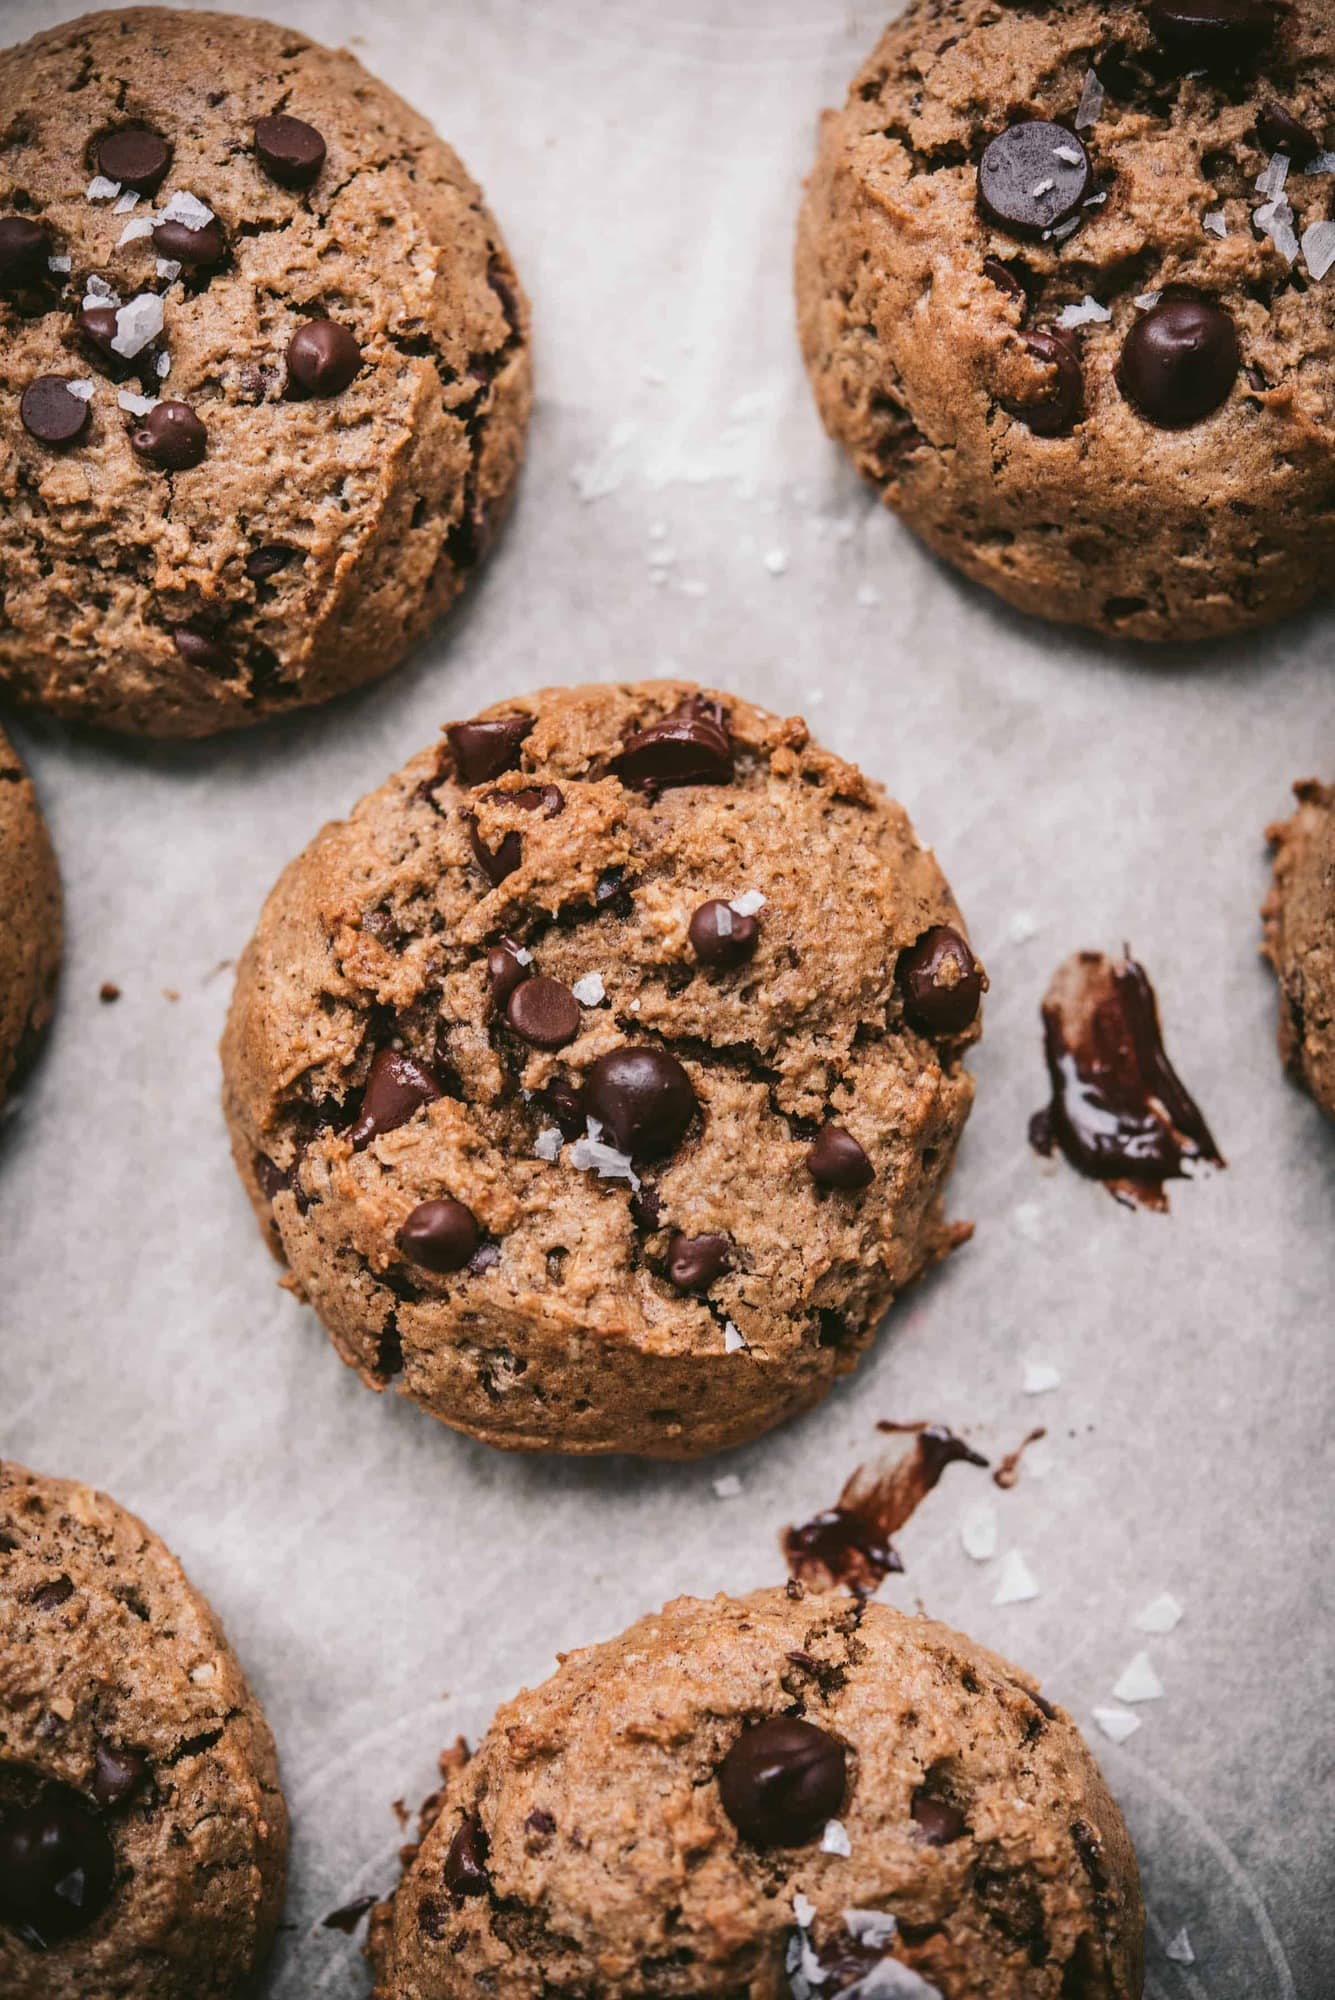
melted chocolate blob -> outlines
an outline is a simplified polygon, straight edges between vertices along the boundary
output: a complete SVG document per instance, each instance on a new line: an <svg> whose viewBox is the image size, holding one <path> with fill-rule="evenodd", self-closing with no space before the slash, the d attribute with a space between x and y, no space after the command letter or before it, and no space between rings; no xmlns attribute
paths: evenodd
<svg viewBox="0 0 1335 2000"><path fill-rule="evenodd" d="M937 1483L949 1464L960 1461L985 1468L989 1462L943 1425L925 1425L918 1430L911 1451L890 1468L878 1471L859 1466L847 1481L835 1507L785 1531L782 1545L792 1577L819 1590L840 1585L861 1596L871 1595L888 1574L902 1572L903 1564L890 1538L901 1529Z"/></svg>

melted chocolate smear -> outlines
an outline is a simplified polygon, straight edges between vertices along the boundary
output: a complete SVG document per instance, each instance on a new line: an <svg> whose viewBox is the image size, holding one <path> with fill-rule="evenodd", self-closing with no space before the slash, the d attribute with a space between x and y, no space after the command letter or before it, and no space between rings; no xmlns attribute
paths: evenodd
<svg viewBox="0 0 1335 2000"><path fill-rule="evenodd" d="M378 1898L374 1895L366 1895L356 1899L328 1914L322 1921L322 1927L352 1935L366 1916L376 1905Z"/></svg>
<svg viewBox="0 0 1335 2000"><path fill-rule="evenodd" d="M1030 1143L1046 1157L1058 1146L1070 1164L1088 1178L1101 1181L1119 1202L1167 1212L1166 1180L1190 1178L1195 1164L1226 1166L1205 1119L1175 1071L1164 1048L1155 992L1144 969L1129 953L1119 962L1094 951L1074 954L1056 972L1042 1006L1046 1061L1052 1085L1052 1101L1030 1121Z"/></svg>
<svg viewBox="0 0 1335 2000"><path fill-rule="evenodd" d="M912 1450L888 1469L857 1468L846 1483L835 1507L785 1531L782 1544L792 1577L817 1590L843 1586L861 1597L873 1593L888 1574L903 1572L903 1564L891 1541L939 1481L948 1464L961 1461L985 1468L989 1462L943 1425L905 1425L886 1423L877 1428L916 1432Z"/></svg>
<svg viewBox="0 0 1335 2000"><path fill-rule="evenodd" d="M1007 1490L1015 1486L1018 1481L1023 1454L1028 1447L1046 1436L1046 1427L1039 1426L1030 1431L1022 1440L1018 1446L1004 1456L993 1473L993 1481L1000 1488Z"/></svg>

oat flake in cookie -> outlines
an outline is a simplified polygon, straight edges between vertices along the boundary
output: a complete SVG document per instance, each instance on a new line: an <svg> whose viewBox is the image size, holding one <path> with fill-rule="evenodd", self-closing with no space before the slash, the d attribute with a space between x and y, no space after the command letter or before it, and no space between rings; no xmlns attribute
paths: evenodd
<svg viewBox="0 0 1335 2000"><path fill-rule="evenodd" d="M942 873L897 806L855 769L811 744L805 726L682 682L547 690L462 722L315 841L278 881L242 961L223 1047L226 1108L237 1162L269 1241L349 1362L374 1386L394 1385L448 1423L499 1446L690 1457L739 1442L816 1402L867 1346L891 1297L969 1232L944 1220L942 1197L974 1088L961 1058L976 1035L983 980Z"/></svg>
<svg viewBox="0 0 1335 2000"><path fill-rule="evenodd" d="M1335 108L1335 13L1327 4L1180 6L1169 0L1056 0L1042 7L997 6L990 0L914 0L863 65L842 112L828 115L798 229L797 282L802 347L823 422L893 506L937 553L1023 610L1145 640L1205 638L1260 624L1297 608L1324 586L1335 550L1329 495L1335 473L1335 223L1329 219Z"/></svg>
<svg viewBox="0 0 1335 2000"><path fill-rule="evenodd" d="M1335 1117L1335 790L1309 780L1294 787L1299 806L1292 817L1268 830L1275 854L1274 881L1264 909L1265 953L1274 967L1280 984L1279 1046L1286 1067L1330 1116Z"/></svg>
<svg viewBox="0 0 1335 2000"><path fill-rule="evenodd" d="M269 1950L283 1898L288 1823L272 1737L218 1622L156 1535L106 1496L74 1482L44 1477L0 1463L0 1993L12 2000L234 2000Z"/></svg>
<svg viewBox="0 0 1335 2000"><path fill-rule="evenodd" d="M570 1653L550 1680L502 1708L471 1761L451 1754L397 1893L371 1920L376 2000L459 2000L486 1991L526 2000L557 1993L591 1999L852 2000L1140 2000L1143 1917L1135 1857L1122 1820L1075 1725L1016 1668L941 1624L842 1596L804 1599L771 1589L738 1599L677 1600L612 1641Z"/></svg>
<svg viewBox="0 0 1335 2000"><path fill-rule="evenodd" d="M328 51L291 29L225 15L136 8L77 19L0 54L0 566L6 581L0 680L14 695L74 717L153 736L199 736L323 700L386 673L463 588L499 527L519 468L530 397L526 307L502 240L475 184L426 122L347 54Z"/></svg>
<svg viewBox="0 0 1335 2000"><path fill-rule="evenodd" d="M61 889L55 856L31 784L12 746L0 731L0 1105L33 1051L51 1014L62 943Z"/></svg>

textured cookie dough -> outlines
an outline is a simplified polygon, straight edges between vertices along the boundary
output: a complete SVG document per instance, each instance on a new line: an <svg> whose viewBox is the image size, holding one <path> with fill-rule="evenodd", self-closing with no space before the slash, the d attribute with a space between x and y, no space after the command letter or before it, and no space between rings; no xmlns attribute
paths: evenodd
<svg viewBox="0 0 1335 2000"><path fill-rule="evenodd" d="M1335 552L1335 275L1319 278L1329 250L1330 175L1302 171L1326 142L1335 96L1335 15L1327 5L1264 9L1254 0L1218 8L1063 0L1035 8L975 0L919 0L889 28L853 83L845 109L828 115L798 228L797 281L801 343L823 422L892 506L937 553L1023 610L1145 640L1204 638L1259 624L1299 607L1325 584ZM1193 392L1224 398L1210 413L1166 427L1146 417L1118 380L1143 388L1165 356L1146 353L1176 311L1174 287L1226 312L1182 365ZM1023 235L990 222L979 205L980 161L998 134L1024 120L1060 122L1059 156L1013 160L1010 201L1064 218L1048 234ZM1178 42L1155 31L1161 16L1248 22L1263 14L1276 24L1257 61L1227 62L1205 32ZM1088 191L1080 195L1080 144L1090 160Z"/></svg>
<svg viewBox="0 0 1335 2000"><path fill-rule="evenodd" d="M668 1996L774 2000L859 1994L933 2000L1139 2000L1143 1919L1135 1859L1123 1822L1073 1722L1014 1667L942 1625L846 1597L802 1599L774 1589L738 1599L677 1600L612 1641L566 1655L554 1677L501 1709L474 1757L442 1759L446 1784L424 1809L420 1845L393 1899L374 1913L371 1940L378 2000L450 2000L492 1991L513 2000L668 2000Z"/></svg>
<svg viewBox="0 0 1335 2000"><path fill-rule="evenodd" d="M157 1536L102 1493L0 1463L0 1990L8 2000L227 2000L240 1993L267 1950L278 1920L285 1875L287 1819L270 1731L216 1619Z"/></svg>
<svg viewBox="0 0 1335 2000"><path fill-rule="evenodd" d="M1335 790L1309 780L1294 787L1299 806L1291 818L1268 829L1275 856L1273 885L1264 909L1264 951L1277 973L1280 986L1279 1048L1287 1068L1328 1114L1335 1118Z"/></svg>
<svg viewBox="0 0 1335 2000"><path fill-rule="evenodd" d="M396 1385L444 1421L499 1446L690 1457L751 1437L815 1401L857 1361L893 1295L969 1232L943 1220L942 1193L973 1096L962 1053L975 1036L981 984L945 880L898 807L854 768L812 745L804 725L679 682L550 690L505 703L460 726L321 835L278 881L241 963L223 1046L226 1109L237 1163L267 1237L347 1361L373 1386ZM615 1087L626 1049L640 1049L649 1128L627 1145L635 1081ZM648 767L705 780L645 785Z"/></svg>
<svg viewBox="0 0 1335 2000"><path fill-rule="evenodd" d="M476 185L426 122L347 54L330 52L290 29L224 15L138 8L83 17L0 54L0 572L0 680L19 696L68 715L154 736L197 736L316 702L386 673L462 589L503 515L519 464L530 399L527 310L504 245ZM85 429L63 445L32 435L20 412L25 390L47 375L92 389ZM84 302L103 312L109 287L133 322L162 331L130 359L94 342L80 322ZM206 433L202 460L171 470L134 443L190 457L194 428L182 419L164 447L144 435L169 420L144 407L145 394L190 407ZM277 114L317 129L326 153L313 182L296 186L319 160L280 127L276 179L256 144L256 123ZM145 148L145 127L168 143L172 157L154 192L137 195L103 168L153 179L124 148ZM332 321L341 332L305 338L305 374L324 352L315 392L293 396L303 356L288 346L310 320ZM46 232L29 259L14 224ZM71 409L58 390L45 428Z"/></svg>
<svg viewBox="0 0 1335 2000"><path fill-rule="evenodd" d="M62 944L61 892L56 860L29 778L7 738L0 731L0 1105L51 1015Z"/></svg>

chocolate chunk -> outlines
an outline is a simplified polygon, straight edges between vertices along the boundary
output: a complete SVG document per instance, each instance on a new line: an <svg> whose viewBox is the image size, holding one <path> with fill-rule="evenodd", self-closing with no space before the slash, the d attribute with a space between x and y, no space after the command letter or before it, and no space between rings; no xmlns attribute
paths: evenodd
<svg viewBox="0 0 1335 2000"><path fill-rule="evenodd" d="M36 377L24 390L20 402L20 415L24 428L38 442L51 446L67 445L79 437L88 427L91 411L90 401L72 394L68 379L53 375Z"/></svg>
<svg viewBox="0 0 1335 2000"><path fill-rule="evenodd" d="M1300 168L1306 166L1321 151L1321 139L1272 99L1261 106L1257 116L1257 135L1260 142L1269 152L1285 152L1294 165Z"/></svg>
<svg viewBox="0 0 1335 2000"><path fill-rule="evenodd" d="M171 163L173 150L169 142L158 133L144 126L129 126L108 134L98 141L96 149L97 164L101 175L141 194L153 194L160 185Z"/></svg>
<svg viewBox="0 0 1335 2000"><path fill-rule="evenodd" d="M522 743L533 728L533 717L520 716L485 720L476 720L447 726L445 733L454 753L460 782L469 788L487 782L517 766Z"/></svg>
<svg viewBox="0 0 1335 2000"><path fill-rule="evenodd" d="M467 1206L453 1199L436 1199L421 1203L409 1215L396 1237L398 1247L411 1262L431 1271L443 1274L458 1271L469 1263L478 1246L479 1234L476 1218Z"/></svg>
<svg viewBox="0 0 1335 2000"><path fill-rule="evenodd" d="M114 379L121 380L131 372L131 362L113 348L112 342L118 335L117 308L107 305L84 305L79 311L76 322L81 338L81 345L95 365Z"/></svg>
<svg viewBox="0 0 1335 2000"><path fill-rule="evenodd" d="M184 624L175 628L172 635L174 644L179 654L188 664L222 677L229 677L237 673L236 663L229 652L216 638L192 625Z"/></svg>
<svg viewBox="0 0 1335 2000"><path fill-rule="evenodd" d="M488 954L487 971L491 1000L497 1011L503 1012L509 999L519 985L532 976L531 958L528 962L521 962L518 955L521 948L512 938L502 937Z"/></svg>
<svg viewBox="0 0 1335 2000"><path fill-rule="evenodd" d="M466 1818L459 1827L450 1843L443 1870L445 1885L454 1896L460 1898L484 1895L490 1892L490 1881L485 1865L488 1849L487 1836L476 1814Z"/></svg>
<svg viewBox="0 0 1335 2000"><path fill-rule="evenodd" d="M192 228L177 220L165 220L155 225L152 234L155 248L161 257L177 261L188 267L199 269L210 268L222 262L227 253L227 238L221 223L215 217L199 228Z"/></svg>
<svg viewBox="0 0 1335 2000"><path fill-rule="evenodd" d="M57 1945L88 1929L110 1901L115 1875L115 1856L111 1841L99 1819L75 1797L49 1794L35 1805L7 1813L0 1823L0 1921L16 1926L47 1948Z"/></svg>
<svg viewBox="0 0 1335 2000"><path fill-rule="evenodd" d="M544 976L536 976L523 981L511 993L505 1009L506 1020L515 1033L535 1047L552 1050L565 1046L579 1034L581 1014L580 1006L571 989L560 981Z"/></svg>
<svg viewBox="0 0 1335 2000"><path fill-rule="evenodd" d="M51 1581L37 1587L31 1594L30 1602L39 1610L46 1611L58 1608L69 1600L74 1594L74 1586L69 1576L63 1574Z"/></svg>
<svg viewBox="0 0 1335 2000"><path fill-rule="evenodd" d="M633 789L654 790L683 786L729 784L734 773L732 745L720 719L696 703L630 736L611 765L624 784Z"/></svg>
<svg viewBox="0 0 1335 2000"><path fill-rule="evenodd" d="M965 939L952 926L929 927L899 958L895 973L908 1021L923 1034L951 1036L964 1032L977 1017L983 990L983 975Z"/></svg>
<svg viewBox="0 0 1335 2000"><path fill-rule="evenodd" d="M1028 293L1024 282L1008 264L993 256L988 256L983 261L983 272L995 286L1009 295L1027 304Z"/></svg>
<svg viewBox="0 0 1335 2000"><path fill-rule="evenodd" d="M929 1791L924 1787L919 1787L914 1793L911 1804L911 1815L918 1831L918 1837L925 1845L944 1846L960 1838L967 1828L963 1812L951 1802Z"/></svg>
<svg viewBox="0 0 1335 2000"><path fill-rule="evenodd" d="M809 1171L819 1185L832 1189L855 1190L867 1186L874 1178L874 1168L863 1148L851 1134L837 1124L827 1122L808 1148L806 1160Z"/></svg>
<svg viewBox="0 0 1335 2000"><path fill-rule="evenodd" d="M1123 344L1116 378L1123 393L1150 421L1162 428L1181 428L1198 422L1226 402L1239 370L1240 354L1235 325L1229 313L1211 300L1180 295L1163 299L1134 323Z"/></svg>
<svg viewBox="0 0 1335 2000"><path fill-rule="evenodd" d="M244 566L246 575L254 582L265 581L288 566L297 555L298 551L284 544L267 544L256 549L247 556Z"/></svg>
<svg viewBox="0 0 1335 2000"><path fill-rule="evenodd" d="M690 920L688 935L692 947L701 964L717 968L733 967L746 961L754 954L759 940L759 925L754 917L738 915L725 900L710 900L699 906Z"/></svg>
<svg viewBox="0 0 1335 2000"><path fill-rule="evenodd" d="M326 160L326 145L321 133L309 123L286 114L276 114L257 119L254 128L254 145L257 158L267 173L283 186L296 189L308 188L318 177Z"/></svg>
<svg viewBox="0 0 1335 2000"><path fill-rule="evenodd" d="M98 1804L106 1808L114 1808L126 1802L143 1785L148 1769L147 1759L141 1751L114 1746L100 1739L95 1746L95 1769L91 1790Z"/></svg>
<svg viewBox="0 0 1335 2000"><path fill-rule="evenodd" d="M0 289L10 290L46 278L50 239L45 228L24 216L0 215Z"/></svg>
<svg viewBox="0 0 1335 2000"><path fill-rule="evenodd" d="M329 319L313 319L300 326L292 336L287 348L288 396L330 398L343 392L356 376L362 365L361 349L355 337L347 327Z"/></svg>
<svg viewBox="0 0 1335 2000"><path fill-rule="evenodd" d="M420 1107L441 1097L443 1089L433 1072L409 1054L391 1049L381 1049L375 1056L371 1064L359 1114L350 1134L354 1149L361 1150L375 1137L393 1130L408 1121Z"/></svg>
<svg viewBox="0 0 1335 2000"><path fill-rule="evenodd" d="M279 1193L290 1190L292 1183L290 1176L267 1155L259 1153L255 1156L254 1169L257 1183L264 1198L272 1203Z"/></svg>
<svg viewBox="0 0 1335 2000"><path fill-rule="evenodd" d="M798 1717L776 1716L745 1728L718 1768L718 1784L724 1811L744 1838L759 1847L803 1845L814 1839L841 1807L848 1777L845 1747L817 1725Z"/></svg>
<svg viewBox="0 0 1335 2000"><path fill-rule="evenodd" d="M724 1234L704 1234L693 1238L674 1232L669 1244L668 1255L668 1273L671 1283L679 1290L686 1292L704 1291L723 1273L731 1267L731 1242Z"/></svg>
<svg viewBox="0 0 1335 2000"><path fill-rule="evenodd" d="M541 1094L540 1103L550 1114L565 1139L572 1140L584 1136L587 1122L582 1087L566 1075L558 1075L549 1083Z"/></svg>
<svg viewBox="0 0 1335 2000"><path fill-rule="evenodd" d="M643 1180L640 1187L632 1192L630 1200L631 1214L637 1227L648 1234L657 1231L661 1223L661 1197L658 1189Z"/></svg>
<svg viewBox="0 0 1335 2000"><path fill-rule="evenodd" d="M190 405L181 401L170 400L159 403L131 433L131 445L139 457L165 470L180 471L197 466L204 458L207 447L207 430Z"/></svg>
<svg viewBox="0 0 1335 2000"><path fill-rule="evenodd" d="M494 886L499 886L520 864L522 857L522 840L518 831L506 832L496 849L489 849L480 837L475 814L465 814L469 829L470 845L477 861ZM547 817L554 817L564 809L564 797L556 786L522 788L512 791L494 790L485 795L489 801L511 805L529 813L542 809Z"/></svg>
<svg viewBox="0 0 1335 2000"><path fill-rule="evenodd" d="M673 1151L680 1142L696 1110L697 1100L688 1074L676 1059L659 1048L627 1046L609 1052L594 1063L585 1081L584 1099L587 1112L602 1124L617 1149L637 1159L659 1158Z"/></svg>
<svg viewBox="0 0 1335 2000"><path fill-rule="evenodd" d="M991 141L980 162L977 179L978 203L985 217L997 227L1019 237L1037 239L1079 211L1091 183L1090 161L1080 138L1064 127L1044 120L1028 120L1010 126Z"/></svg>
<svg viewBox="0 0 1335 2000"><path fill-rule="evenodd" d="M548 1812L540 1808L536 1808L527 1815L525 1822L526 1831L539 1838L546 1838L555 1833L557 1825L555 1818Z"/></svg>
<svg viewBox="0 0 1335 2000"><path fill-rule="evenodd" d="M1182 63L1182 68L1236 68L1253 60L1270 40L1276 23L1275 9L1259 0L1151 0L1148 19L1156 36Z"/></svg>
<svg viewBox="0 0 1335 2000"><path fill-rule="evenodd" d="M1021 335L1026 351L1041 365L1033 393L1005 402L1006 409L1038 436L1055 436L1069 433L1083 412L1084 382L1081 362L1072 344L1059 333L1048 329L1035 329Z"/></svg>

